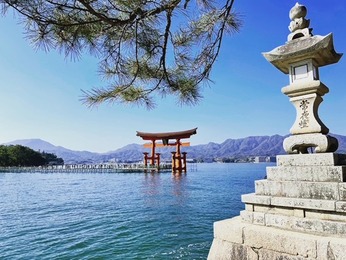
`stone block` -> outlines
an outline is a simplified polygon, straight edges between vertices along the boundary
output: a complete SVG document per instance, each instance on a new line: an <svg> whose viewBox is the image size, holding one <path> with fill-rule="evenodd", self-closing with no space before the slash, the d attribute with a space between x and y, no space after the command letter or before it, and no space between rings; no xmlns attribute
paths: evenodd
<svg viewBox="0 0 346 260"><path fill-rule="evenodd" d="M253 224L259 225L263 225L264 227L265 223L265 213L257 212L252 213L254 214L254 217Z"/></svg>
<svg viewBox="0 0 346 260"><path fill-rule="evenodd" d="M310 260L314 259L323 260L346 260L346 235L339 235L339 237L333 236L326 233L319 234L309 234L302 232L280 229L272 227L243 223L239 217L234 218L218 222L224 225L219 225L219 227L231 225L232 227L241 226L243 239L243 243L231 242L236 240L226 231L227 235L215 236L208 256L208 260L236 260L240 259L253 260L281 259L282 260ZM294 219L294 217L287 217L287 219ZM315 222L311 224L315 227ZM304 218L295 218L299 220ZM302 222L297 224L301 226Z"/></svg>
<svg viewBox="0 0 346 260"><path fill-rule="evenodd" d="M241 199L243 203L257 204L264 205L270 205L271 197L269 196L264 196L256 195L255 193L251 193L249 194L245 194L241 196Z"/></svg>
<svg viewBox="0 0 346 260"><path fill-rule="evenodd" d="M337 202L336 203L336 211L339 212L346 213L346 202L344 201L339 201ZM346 218L346 215L345 216Z"/></svg>
<svg viewBox="0 0 346 260"><path fill-rule="evenodd" d="M283 215L290 216L294 216L294 210L291 208L275 207L273 207L271 208L269 213Z"/></svg>
<svg viewBox="0 0 346 260"><path fill-rule="evenodd" d="M296 217L300 217L301 218L305 217L305 210L303 209L294 209L294 216Z"/></svg>
<svg viewBox="0 0 346 260"><path fill-rule="evenodd" d="M339 200L338 183L309 182L289 181L278 181L260 180L255 182L255 191L256 195L262 195L279 197L300 198L310 199L325 200ZM346 197L346 191L345 194Z"/></svg>
<svg viewBox="0 0 346 260"><path fill-rule="evenodd" d="M346 155L344 154L328 153L317 153L313 154L298 154L282 155L278 155L277 158L277 166L326 166L345 165L346 159Z"/></svg>
<svg viewBox="0 0 346 260"><path fill-rule="evenodd" d="M288 254L293 255L305 257L315 258L317 254L316 249L316 237L312 235L273 228L254 225L249 225L244 227L244 245L256 248L262 248L280 253Z"/></svg>
<svg viewBox="0 0 346 260"><path fill-rule="evenodd" d="M244 211L240 211L240 216L243 222L249 223L253 223L254 219L254 215L252 214L255 212L249 212L251 211L242 210Z"/></svg>
<svg viewBox="0 0 346 260"><path fill-rule="evenodd" d="M343 201L346 201L346 183L339 183L339 199Z"/></svg>
<svg viewBox="0 0 346 260"><path fill-rule="evenodd" d="M261 225L265 225L265 213L261 212L253 212L253 224Z"/></svg>
<svg viewBox="0 0 346 260"><path fill-rule="evenodd" d="M305 218L316 219L328 220L333 221L346 222L346 214L341 213L337 212L327 212L315 211L305 210ZM337 204L336 205L337 207Z"/></svg>
<svg viewBox="0 0 346 260"><path fill-rule="evenodd" d="M275 166L273 167L267 167L266 170L267 180L274 181L294 181L298 178L296 176L298 172L302 167L298 166L285 167L279 166Z"/></svg>
<svg viewBox="0 0 346 260"><path fill-rule="evenodd" d="M266 214L265 218L266 226L273 227L290 230L315 234L332 235L339 235L346 236L346 222L341 222L319 219L304 218L296 217L279 215L271 214Z"/></svg>
<svg viewBox="0 0 346 260"><path fill-rule="evenodd" d="M213 239L212 245L208 255L208 260L238 260L242 259L251 260L258 260L258 254L255 250L250 247L245 246L241 244L231 243L227 241L217 239Z"/></svg>
<svg viewBox="0 0 346 260"><path fill-rule="evenodd" d="M346 171L346 166L292 166L290 167L267 167L267 179L277 181L300 181L321 182L343 182L346 178L345 179Z"/></svg>
<svg viewBox="0 0 346 260"><path fill-rule="evenodd" d="M214 238L207 258L209 260L228 260L243 259L247 259L247 248L240 244L231 243L231 242L219 239Z"/></svg>
<svg viewBox="0 0 346 260"><path fill-rule="evenodd" d="M320 260L330 259L331 260L345 260L346 258L346 240L345 238L341 238L323 237L325 238L320 238L317 243L317 259Z"/></svg>
<svg viewBox="0 0 346 260"><path fill-rule="evenodd" d="M307 209L313 209L325 211L335 211L335 201L333 200L328 200L308 199L294 198L276 197L272 197L271 202L272 206L279 206L296 208Z"/></svg>
<svg viewBox="0 0 346 260"><path fill-rule="evenodd" d="M292 220L292 230L295 230L305 232L315 233L327 235L333 235L338 234L338 228L339 230L338 224L339 223L325 220L321 220L304 218L295 218L293 219Z"/></svg>
<svg viewBox="0 0 346 260"><path fill-rule="evenodd" d="M265 226L272 227L289 230L292 230L292 220L293 216L282 215L274 214L266 214L265 225Z"/></svg>
<svg viewBox="0 0 346 260"><path fill-rule="evenodd" d="M239 216L231 219L227 219L220 221L214 222L214 237L218 239L224 240L235 243L239 243L239 244L243 243L243 227L246 225L240 221L240 217Z"/></svg>
<svg viewBox="0 0 346 260"><path fill-rule="evenodd" d="M280 196L282 192L282 182L276 181L261 180L257 180L256 182L255 180L255 193L256 195L273 196Z"/></svg>
<svg viewBox="0 0 346 260"><path fill-rule="evenodd" d="M270 206L264 205L254 205L254 211L259 212L268 212L271 208Z"/></svg>
<svg viewBox="0 0 346 260"><path fill-rule="evenodd" d="M258 259L261 260L269 260L273 259L288 260L315 260L315 258L308 258L300 256L286 254L273 251L264 249L260 249L259 251L258 249Z"/></svg>
<svg viewBox="0 0 346 260"><path fill-rule="evenodd" d="M304 154L308 154L307 147L314 147L316 153L321 154L319 153L335 152L338 146L338 142L336 138L325 134L323 134L324 130L316 119L310 118L306 120L309 121L309 127L307 128L299 126L301 118L303 114L297 115L296 120L293 126L290 131L293 135L290 136L284 139L283 144L284 149L287 153L292 154L296 154L302 151ZM315 115L317 111L313 111L313 106L315 109L322 100L320 96L311 93L304 95L290 98L290 100L295 107L298 108L303 103L311 103L311 106L305 106L308 115ZM297 109L297 112L302 110ZM327 128L326 132L328 132Z"/></svg>
<svg viewBox="0 0 346 260"><path fill-rule="evenodd" d="M254 205L252 204L245 204L245 209L246 211L250 211L253 212L254 210Z"/></svg>

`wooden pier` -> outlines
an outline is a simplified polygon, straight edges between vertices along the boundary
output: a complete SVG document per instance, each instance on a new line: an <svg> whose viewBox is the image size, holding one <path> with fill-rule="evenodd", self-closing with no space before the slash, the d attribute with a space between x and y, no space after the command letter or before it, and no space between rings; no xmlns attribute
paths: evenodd
<svg viewBox="0 0 346 260"><path fill-rule="evenodd" d="M138 164L126 163L116 163L114 164L77 164L55 165L50 166L30 167L0 167L0 172L25 173L80 173L126 173L165 172L172 172L172 164L161 164L159 168L155 166L145 166L144 164L136 163Z"/></svg>

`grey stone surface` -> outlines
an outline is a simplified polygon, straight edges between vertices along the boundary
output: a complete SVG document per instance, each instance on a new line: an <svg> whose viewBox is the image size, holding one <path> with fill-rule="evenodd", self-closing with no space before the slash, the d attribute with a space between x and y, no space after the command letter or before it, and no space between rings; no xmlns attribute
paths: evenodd
<svg viewBox="0 0 346 260"><path fill-rule="evenodd" d="M329 235L339 235L346 236L346 223L344 222L331 221L327 220L303 218L287 216L272 214L265 214L265 225L269 227L274 227L296 231L307 233Z"/></svg>
<svg viewBox="0 0 346 260"><path fill-rule="evenodd" d="M214 239L212 243L212 245L208 255L208 260L223 260L248 259L247 254L247 247L246 247L241 244L231 243L231 242L219 239Z"/></svg>
<svg viewBox="0 0 346 260"><path fill-rule="evenodd" d="M244 210L242 211L240 211L240 216L243 222L248 223L253 223L254 219L254 217L253 212L248 211Z"/></svg>
<svg viewBox="0 0 346 260"><path fill-rule="evenodd" d="M339 212L346 213L346 201L340 201L336 202L336 211Z"/></svg>
<svg viewBox="0 0 346 260"><path fill-rule="evenodd" d="M346 223L346 214L341 213L337 212L327 212L311 210L306 209L305 212L305 217L311 219L317 219L335 221L342 222ZM337 201L336 203L338 203Z"/></svg>
<svg viewBox="0 0 346 260"><path fill-rule="evenodd" d="M306 59L314 59L319 67L335 63L339 61L342 55L335 52L333 42L333 34L329 34L325 36L321 36L317 35L312 37L291 41L284 45L278 47L269 52L262 53L267 60L268 61L285 74L289 74L289 68L290 64Z"/></svg>
<svg viewBox="0 0 346 260"><path fill-rule="evenodd" d="M303 37L305 38L310 37L313 35L311 33L312 29L309 29L310 20L305 19L306 13L307 15L307 10L305 6L298 3L296 3L296 5L292 8L291 9L289 13L289 16L291 20L289 27L289 29L291 32L288 37L288 41L294 40L294 39Z"/></svg>
<svg viewBox="0 0 346 260"><path fill-rule="evenodd" d="M258 259L269 260L277 259L280 260L311 260L316 258L312 258L308 257L308 258L300 256L286 254L284 253L280 253L275 251L263 249L260 249L258 252Z"/></svg>
<svg viewBox="0 0 346 260"><path fill-rule="evenodd" d="M241 217L243 222L256 224L257 225L265 225L265 214L267 213L261 212L253 212L245 210L243 211L241 211L240 214Z"/></svg>
<svg viewBox="0 0 346 260"><path fill-rule="evenodd" d="M308 209L314 209L324 211L335 211L336 207L335 205L336 201L332 200L307 199L295 198L274 197L271 200L271 205L275 206L279 206L295 208Z"/></svg>
<svg viewBox="0 0 346 260"><path fill-rule="evenodd" d="M310 199L299 198L281 197L277 197L265 196L253 194L248 194L242 196L242 201L245 203L253 203L250 204L246 204L246 210L251 211L259 211L259 205L265 205L278 206L290 208L307 209L313 209L323 211L336 211L336 200L332 200ZM346 204L346 202L340 202L339 201L340 205ZM250 207L252 204L255 205L254 207Z"/></svg>
<svg viewBox="0 0 346 260"><path fill-rule="evenodd" d="M346 183L339 183L338 188L339 188L339 192L340 200L345 201L346 201Z"/></svg>
<svg viewBox="0 0 346 260"><path fill-rule="evenodd" d="M256 195L262 195L279 197L300 198L310 199L325 200L339 200L338 183L309 182L289 181L277 181L259 180L255 182L255 187Z"/></svg>
<svg viewBox="0 0 346 260"><path fill-rule="evenodd" d="M263 248L274 251L286 254L297 255L304 257L316 257L317 254L316 249L316 241L314 237L308 234L299 233L285 230L280 230L275 228L252 225L250 224L244 228L244 244L251 247L259 248Z"/></svg>
<svg viewBox="0 0 346 260"><path fill-rule="evenodd" d="M240 221L240 217L239 216L232 219L227 219L220 221L214 222L214 237L220 239L220 240L224 240L235 243L239 243L239 244L243 243L243 229L245 225L245 224Z"/></svg>
<svg viewBox="0 0 346 260"><path fill-rule="evenodd" d="M305 216L305 209L295 209L293 210L294 212L294 216L302 218L306 217Z"/></svg>
<svg viewBox="0 0 346 260"><path fill-rule="evenodd" d="M317 259L320 260L346 260L346 251L345 253L346 245L346 239L344 238L334 238L326 237L318 240L317 245Z"/></svg>
<svg viewBox="0 0 346 260"><path fill-rule="evenodd" d="M323 134L318 133L318 131L323 131L323 127L319 124L320 120L316 117L307 119L309 122L309 128L300 128L298 124L301 124L301 115L297 113L297 119L294 126L291 129L291 133L296 134L285 138L283 143L284 149L287 153L291 154L295 154L300 153L308 154L307 149L311 147L315 147L315 152L318 153L335 152L338 147L338 142L336 138ZM312 111L303 111L309 114L317 114L317 112ZM299 102L294 104L299 107L300 106ZM304 134L305 130L308 132ZM314 101L310 101L311 104ZM307 98L306 96L302 98Z"/></svg>
<svg viewBox="0 0 346 260"><path fill-rule="evenodd" d="M300 154L282 155L278 155L277 158L277 166L328 166L345 165L346 159L346 154L327 153L323 153L321 154Z"/></svg>
<svg viewBox="0 0 346 260"><path fill-rule="evenodd" d="M312 94L318 94L321 96L329 92L329 88L323 84L320 80L313 80L313 79L310 81L304 81L304 84L300 84L296 83L286 86L281 89L282 93L290 97L298 97L303 95ZM324 133L329 133L327 128L327 132L324 131Z"/></svg>
<svg viewBox="0 0 346 260"><path fill-rule="evenodd" d="M263 212L253 212L253 223L257 225L265 225L265 213Z"/></svg>
<svg viewBox="0 0 346 260"><path fill-rule="evenodd" d="M294 213L294 209L285 207L278 207L266 206L268 207L259 206L255 205L255 212L262 212L282 215L289 216L294 216L295 212Z"/></svg>
<svg viewBox="0 0 346 260"><path fill-rule="evenodd" d="M290 215L279 214L274 210L270 210L266 212L251 212L246 210L241 212L241 215L243 222L257 225L261 225L283 229L297 231L305 233L318 234L341 236L346 236L346 223L344 215L338 215L337 213L333 215L324 213L314 212L310 212L308 213L304 211L291 210L292 214Z"/></svg>
<svg viewBox="0 0 346 260"><path fill-rule="evenodd" d="M243 194L241 197L242 202L245 203L257 204L266 205L270 205L271 201L271 197L269 196L264 196L256 195L255 193L252 193L248 194Z"/></svg>
<svg viewBox="0 0 346 260"><path fill-rule="evenodd" d="M254 205L252 204L245 204L245 210L248 211L254 211Z"/></svg>
<svg viewBox="0 0 346 260"><path fill-rule="evenodd" d="M267 167L267 180L288 181L300 181L321 182L343 182L346 178L345 179L346 171L346 167L344 166L293 166L289 167Z"/></svg>
<svg viewBox="0 0 346 260"><path fill-rule="evenodd" d="M219 226L216 232L208 257L209 260L230 259L236 260L243 259L258 259L262 260L275 259L297 260L304 259L312 259L325 260L338 259L336 260L346 259L345 248L346 250L346 236L335 236L324 232L321 234L310 234L303 232L294 231L294 229L308 228L313 229L318 226L323 230L331 230L338 227L338 222L332 221L320 221L325 226L307 222L302 223L297 220L307 221L302 218L287 217L286 220L279 215L267 214L282 219L272 220L277 226L280 221L291 227L287 230L268 226L255 225L248 223L243 223L239 217L218 222ZM243 236L243 243L235 243L233 237L232 231L228 227L230 226L241 226ZM330 227L328 223L335 226ZM237 229L232 229L237 233Z"/></svg>

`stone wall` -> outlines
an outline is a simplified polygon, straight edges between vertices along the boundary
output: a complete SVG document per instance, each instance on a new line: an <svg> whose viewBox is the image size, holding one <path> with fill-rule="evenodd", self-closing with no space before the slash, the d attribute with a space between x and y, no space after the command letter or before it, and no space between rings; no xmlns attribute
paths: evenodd
<svg viewBox="0 0 346 260"><path fill-rule="evenodd" d="M241 212L240 216L214 223L214 238L208 259L326 259L346 259L346 169L345 162L346 156L330 153L312 154L286 155L277 157L277 167L267 167L267 179L256 181L255 186L255 193L243 195L242 200L245 204L245 210Z"/></svg>

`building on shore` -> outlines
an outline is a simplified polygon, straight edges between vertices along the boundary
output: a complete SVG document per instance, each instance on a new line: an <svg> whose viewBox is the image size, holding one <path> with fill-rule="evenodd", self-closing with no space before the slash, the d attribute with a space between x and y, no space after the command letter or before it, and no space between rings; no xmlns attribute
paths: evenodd
<svg viewBox="0 0 346 260"><path fill-rule="evenodd" d="M255 156L254 159L254 163L268 163L272 162L275 163L276 161L276 157L274 156Z"/></svg>

